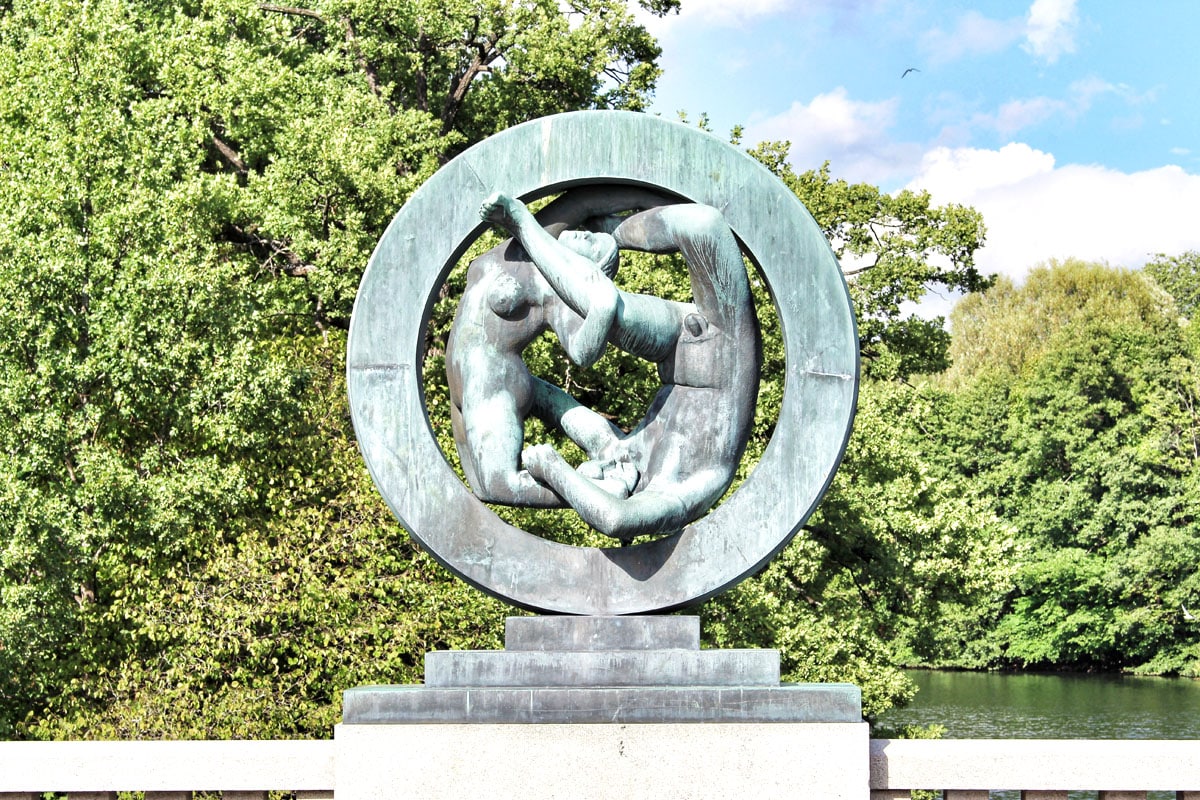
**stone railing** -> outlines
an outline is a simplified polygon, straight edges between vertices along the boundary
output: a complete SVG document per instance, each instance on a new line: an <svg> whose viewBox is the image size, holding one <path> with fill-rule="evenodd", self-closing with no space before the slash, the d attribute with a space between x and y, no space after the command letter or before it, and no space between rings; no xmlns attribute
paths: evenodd
<svg viewBox="0 0 1200 800"><path fill-rule="evenodd" d="M990 790L1020 790L1022 800L1066 800L1068 790L1098 792L1099 800L1145 800L1148 791L1173 793L1178 800L1200 800L1200 741L1069 740L871 740L871 800L892 800L909 797L912 790L941 790L944 800L987 800Z"/></svg>
<svg viewBox="0 0 1200 800"><path fill-rule="evenodd" d="M335 786L335 743L331 741L180 741L172 742L0 742L0 800L35 800L45 791L64 793L72 800L112 800L118 791L145 792L146 800L190 800L194 791L219 791L224 800L266 800L268 791L290 791L299 800L331 800ZM1065 800L1068 790L1096 791L1100 800L1145 799L1148 791L1171 791L1178 800L1200 800L1200 741L1033 740L872 740L870 744L870 800L909 798L911 790L939 790L945 800L987 800L990 791L1020 790L1023 800Z"/></svg>
<svg viewBox="0 0 1200 800"><path fill-rule="evenodd" d="M144 792L146 800L190 800L196 791L219 791L224 800L267 800L269 790L294 792L297 800L331 800L334 796L334 741L208 741L0 742L0 800L40 800L43 791L65 793L70 800L115 800L117 791Z"/></svg>

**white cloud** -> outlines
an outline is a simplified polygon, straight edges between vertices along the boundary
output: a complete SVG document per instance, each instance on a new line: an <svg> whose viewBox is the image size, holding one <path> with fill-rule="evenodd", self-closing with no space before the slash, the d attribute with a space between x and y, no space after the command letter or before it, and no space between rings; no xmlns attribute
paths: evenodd
<svg viewBox="0 0 1200 800"><path fill-rule="evenodd" d="M760 17L786 12L801 4L796 0L740 0L734 3L723 0L688 0L682 4L678 13L672 13L660 18L639 7L634 8L635 18L653 34L660 37L678 31L678 26L717 27L738 27Z"/></svg>
<svg viewBox="0 0 1200 800"><path fill-rule="evenodd" d="M1013 100L1002 105L992 119L992 126L1001 134L1007 136L1025 128L1039 124L1057 115L1071 112L1071 106L1064 101L1043 97Z"/></svg>
<svg viewBox="0 0 1200 800"><path fill-rule="evenodd" d="M925 154L918 177L909 184L909 188L929 191L939 202L968 202L963 198L996 188L1020 183L1034 177L1052 172L1056 161L1051 154L1036 150L1023 143L1011 143L998 150L986 150L970 148L937 148Z"/></svg>
<svg viewBox="0 0 1200 800"><path fill-rule="evenodd" d="M1093 101L1098 97L1109 94L1117 94L1135 102L1140 101L1127 86L1113 84L1096 76L1090 76L1086 78L1074 81L1070 84L1069 89L1076 105L1085 109L1091 106Z"/></svg>
<svg viewBox="0 0 1200 800"><path fill-rule="evenodd" d="M965 125L967 129L985 129L994 131L1005 137L1010 137L1022 130L1058 118L1072 123L1090 111L1097 99L1107 95L1115 95L1130 106L1136 106L1153 99L1154 91L1139 94L1124 84L1113 84L1093 76L1073 82L1069 85L1066 98L1054 98L1042 96L1014 99L1003 104L994 112L973 114ZM1119 128L1141 127L1142 117L1138 114L1122 118L1114 118L1112 125ZM960 123L946 130L952 132L964 127Z"/></svg>
<svg viewBox="0 0 1200 800"><path fill-rule="evenodd" d="M980 211L988 228L987 243L977 256L981 269L1020 278L1033 266L1050 258L1076 257L1133 267L1142 265L1153 253L1200 249L1200 227L1195 224L1195 209L1200 207L1200 177L1173 165L1128 174L1096 165L1056 165L1052 155L1015 142L997 150L937 148L925 155L920 173L908 188L929 190L936 204L952 202L970 205Z"/></svg>
<svg viewBox="0 0 1200 800"><path fill-rule="evenodd" d="M954 61L966 55L983 55L1002 51L1018 41L1025 32L1025 22L1019 18L1011 20L997 20L989 18L976 11L972 10L959 17L953 30L948 32L938 28L928 31L920 37L919 47L931 63L945 63Z"/></svg>
<svg viewBox="0 0 1200 800"><path fill-rule="evenodd" d="M795 4L794 0L741 0L736 3L731 3L726 0L692 0L682 4L680 14L686 18L710 24L729 24L785 11Z"/></svg>
<svg viewBox="0 0 1200 800"><path fill-rule="evenodd" d="M678 13L671 13L662 18L656 17L638 6L633 9L635 17L653 34L659 38L675 35L688 28L738 28L764 17L786 15L803 17L808 20L825 17L820 24L821 29L843 25L855 25L860 20L873 19L878 7L886 4L886 0L684 0Z"/></svg>
<svg viewBox="0 0 1200 800"><path fill-rule="evenodd" d="M843 86L819 95L807 104L796 102L785 112L765 119L751 121L746 127L745 140L751 142L770 140L786 140L792 143L791 160L798 170L813 168L829 159L837 176L854 181L886 182L890 179L911 174L920 162L920 148L915 145L892 142L886 133L894 124L899 101L892 99L875 102L852 100Z"/></svg>
<svg viewBox="0 0 1200 800"><path fill-rule="evenodd" d="M1054 63L1062 54L1075 52L1075 43L1074 36L1078 18L1076 7L1077 0L1035 0L1027 13L1025 41L1022 46L1027 52L1048 63Z"/></svg>
<svg viewBox="0 0 1200 800"><path fill-rule="evenodd" d="M1007 138L1027 128L1035 126L1057 117L1073 120L1083 111L1076 103L1060 99L1040 96L1010 100L1002 104L995 111L975 113L964 123L955 124L942 133L944 142L951 132L960 130L969 137L969 130L987 129Z"/></svg>
<svg viewBox="0 0 1200 800"><path fill-rule="evenodd" d="M1034 0L1024 18L996 19L988 17L975 10L967 11L958 17L952 29L947 31L939 27L929 30L920 37L918 46L930 62L936 64L952 62L966 56L987 55L1003 51L1020 41L1022 49L1042 61L1052 64L1063 54L1075 52L1075 31L1078 23L1077 0Z"/></svg>

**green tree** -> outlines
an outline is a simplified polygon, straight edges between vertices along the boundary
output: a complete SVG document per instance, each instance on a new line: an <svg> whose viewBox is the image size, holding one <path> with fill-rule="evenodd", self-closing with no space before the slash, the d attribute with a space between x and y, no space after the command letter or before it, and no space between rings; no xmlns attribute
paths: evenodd
<svg viewBox="0 0 1200 800"><path fill-rule="evenodd" d="M867 381L862 387L858 416L844 461L824 501L793 543L757 577L711 603L704 618L707 633L721 646L777 646L781 651L786 679L801 681L851 680L863 688L864 711L872 716L912 697L914 689L896 666L940 662L973 632L968 612L989 600L993 587L1010 579L1015 545L1011 531L988 509L970 497L960 479L938 470L934 456L939 442L931 431L944 412L945 394L895 382Z"/></svg>
<svg viewBox="0 0 1200 800"><path fill-rule="evenodd" d="M1181 609L1200 589L1190 553L1198 533L1193 495L1196 460L1194 409L1196 363L1174 304L1140 273L1069 260L1035 270L1020 289L1002 282L984 296L963 301L953 317L956 354L964 354L947 380L960 407L945 427L944 464L970 479L975 492L1015 529L1022 557L1011 582L996 587L988 622L965 648L959 663L1017 667L1127 669L1195 674L1199 666L1196 633L1185 627Z"/></svg>
<svg viewBox="0 0 1200 800"><path fill-rule="evenodd" d="M640 106L657 75L657 47L621 1L584 0L564 9L554 2L318 3L306 8L216 0L186 2L33 0L0 5L0 284L10 300L0 312L0 498L0 736L112 732L124 735L324 735L336 712L330 688L354 681L411 679L422 648L493 639L503 608L460 586L402 540L358 461L344 401L343 334L362 267L394 211L439 164L476 139L533 115L582 108ZM649 4L664 14L672 1Z"/></svg>
<svg viewBox="0 0 1200 800"><path fill-rule="evenodd" d="M1063 328L1103 321L1141 326L1159 323L1173 308L1170 297L1140 273L1074 259L1063 261L1052 260L1031 270L1021 288L1002 276L990 290L965 297L955 305L950 321L955 334L948 353L952 362L943 379L950 385L957 385L990 370L1015 375L1040 356Z"/></svg>
<svg viewBox="0 0 1200 800"><path fill-rule="evenodd" d="M1181 313L1191 319L1200 303L1200 252L1193 250L1176 256L1170 256L1159 254L1145 266L1145 271L1166 291L1173 297Z"/></svg>
<svg viewBox="0 0 1200 800"><path fill-rule="evenodd" d="M977 271L973 255L985 242L985 228L980 213L962 205L933 206L929 193L905 191L890 195L871 185L832 178L829 164L797 174L788 162L789 142L766 142L749 151L773 171L794 191L817 221L842 265L856 309L866 376L884 378L904 378L914 374L941 372L946 366L950 338L941 318L925 320L905 305L921 301L929 290L970 293L983 291L993 280Z"/></svg>

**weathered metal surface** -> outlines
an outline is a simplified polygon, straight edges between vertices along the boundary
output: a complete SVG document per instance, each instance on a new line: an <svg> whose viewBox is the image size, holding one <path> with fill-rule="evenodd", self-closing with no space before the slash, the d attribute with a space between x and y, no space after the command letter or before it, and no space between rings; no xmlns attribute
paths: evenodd
<svg viewBox="0 0 1200 800"><path fill-rule="evenodd" d="M673 609L706 599L756 571L785 546L812 511L840 461L850 429L857 392L858 344L847 291L836 261L815 222L792 193L752 158L705 132L651 116L621 112L575 112L516 126L469 149L429 179L393 220L371 259L357 298L348 347L348 380L352 414L362 453L380 491L405 528L453 572L483 590L531 610L576 614L636 614ZM725 502L678 533L628 548L577 548L541 539L504 523L455 476L436 445L423 405L420 381L424 329L440 284L482 227L474 199L503 189L526 201L571 187L598 183L648 186L719 210L768 283L780 317L787 357L785 392L775 432L754 472Z"/></svg>
<svg viewBox="0 0 1200 800"><path fill-rule="evenodd" d="M532 651L430 651L425 658L425 686L430 687L548 687L573 686L602 687L634 686L779 686L779 651L762 649L727 649L723 650L643 650L546 652Z"/></svg>
<svg viewBox="0 0 1200 800"><path fill-rule="evenodd" d="M861 721L861 695L858 687L845 684L800 684L769 687L698 687L442 688L415 686L365 686L346 691L343 700L343 723L348 725L437 723L588 724L696 722L805 722L824 723Z"/></svg>
<svg viewBox="0 0 1200 800"><path fill-rule="evenodd" d="M557 616L511 617L506 618L505 651L577 651L674 649L699 650L700 625L698 616L627 616L623 617L585 616Z"/></svg>
<svg viewBox="0 0 1200 800"><path fill-rule="evenodd" d="M676 531L706 513L731 485L752 428L759 383L761 340L750 286L740 246L720 212L710 206L654 197L650 205L622 199L626 187L590 186L562 194L547 210L566 205L591 210L633 211L624 218L605 214L591 222L612 224L613 234L568 228L556 233L517 199L497 192L485 200L480 215L508 230L513 237L472 261L445 354L454 434L467 480L480 499L525 506L570 505L592 528L622 541ZM572 362L590 367L609 344L655 364L663 384L635 427L626 433L563 390L532 377L520 356L528 344L545 329L553 330ZM684 254L693 300L687 303L619 290L612 278L623 250ZM550 444L538 443L521 453L524 420L531 412L561 430L587 454L587 461L576 469Z"/></svg>

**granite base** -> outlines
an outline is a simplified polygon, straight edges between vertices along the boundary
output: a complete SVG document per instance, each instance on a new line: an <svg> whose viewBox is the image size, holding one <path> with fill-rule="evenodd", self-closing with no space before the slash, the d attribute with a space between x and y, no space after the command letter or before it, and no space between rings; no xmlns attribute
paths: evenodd
<svg viewBox="0 0 1200 800"><path fill-rule="evenodd" d="M425 686L361 686L344 693L343 722L336 730L338 800L479 797L536 800L555 798L723 798L746 796L868 800L869 728L862 720L860 689L849 684L781 684L776 650L700 650L698 618L674 617L521 617L508 620L504 652L454 651L427 654Z"/></svg>
<svg viewBox="0 0 1200 800"><path fill-rule="evenodd" d="M482 724L413 725L338 725L335 732L338 800L435 800L467 797L494 800L629 800L633 798L724 800L737 797L808 798L815 800L869 800L869 734L866 722L815 724L772 724L504 725Z"/></svg>

